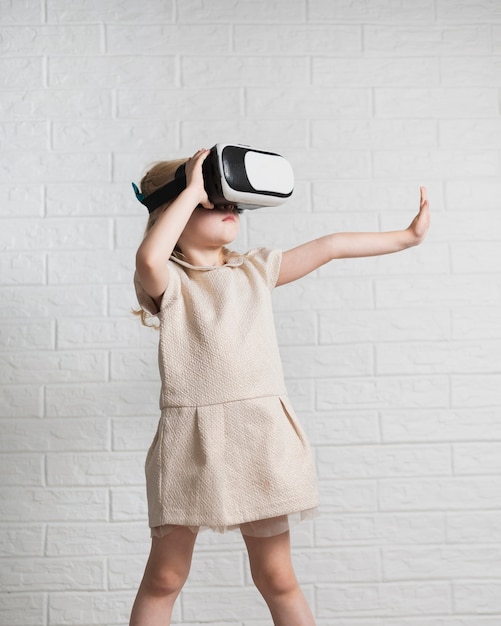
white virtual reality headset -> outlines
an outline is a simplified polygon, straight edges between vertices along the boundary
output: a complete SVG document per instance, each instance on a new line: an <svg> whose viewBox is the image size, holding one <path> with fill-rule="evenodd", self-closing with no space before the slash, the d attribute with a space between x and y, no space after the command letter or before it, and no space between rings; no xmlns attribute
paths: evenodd
<svg viewBox="0 0 501 626"><path fill-rule="evenodd" d="M254 149L243 145L219 143L212 147L203 164L204 185L209 199L215 206L233 204L240 210L282 205L293 194L294 182L293 171L288 161L278 154ZM146 197L142 194L134 183L132 184L138 200L148 208L149 213L173 199L186 188L185 163L176 170L175 179Z"/></svg>

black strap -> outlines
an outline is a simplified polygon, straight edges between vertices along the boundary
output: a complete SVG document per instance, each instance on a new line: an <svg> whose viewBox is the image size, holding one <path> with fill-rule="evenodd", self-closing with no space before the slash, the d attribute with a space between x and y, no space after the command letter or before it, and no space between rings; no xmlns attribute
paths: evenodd
<svg viewBox="0 0 501 626"><path fill-rule="evenodd" d="M140 198L140 197L136 192L136 195L141 203L146 206L150 214L159 207L173 199L181 193L185 189L187 184L185 172L185 164L183 163L176 171L174 180L161 187L148 196Z"/></svg>

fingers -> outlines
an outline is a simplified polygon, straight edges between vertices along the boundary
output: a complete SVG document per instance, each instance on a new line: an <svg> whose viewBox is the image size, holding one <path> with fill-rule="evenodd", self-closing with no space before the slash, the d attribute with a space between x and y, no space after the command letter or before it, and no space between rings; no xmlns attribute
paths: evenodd
<svg viewBox="0 0 501 626"><path fill-rule="evenodd" d="M427 191L425 187L423 186L421 187L420 188L420 208L423 208L428 205Z"/></svg>

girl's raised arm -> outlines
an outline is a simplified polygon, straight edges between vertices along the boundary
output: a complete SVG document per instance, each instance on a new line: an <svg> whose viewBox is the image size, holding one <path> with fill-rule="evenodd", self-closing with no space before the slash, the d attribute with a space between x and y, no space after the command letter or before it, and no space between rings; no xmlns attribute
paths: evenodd
<svg viewBox="0 0 501 626"><path fill-rule="evenodd" d="M145 236L136 253L136 270L141 284L147 293L158 302L167 287L168 281L168 270L167 263L178 240L196 206L201 204L206 208L214 207L209 201L203 184L202 163L210 152L206 150L199 150L194 156L187 161L186 168L187 186L168 208L163 211Z"/></svg>
<svg viewBox="0 0 501 626"><path fill-rule="evenodd" d="M420 244L424 239L428 230L430 221L428 200L425 187L420 187L420 210L408 228L404 230L396 231L369 233L333 233L306 243L284 252L277 286L291 282L300 278L317 269L331 260L342 258L352 258L383 255L396 252Z"/></svg>

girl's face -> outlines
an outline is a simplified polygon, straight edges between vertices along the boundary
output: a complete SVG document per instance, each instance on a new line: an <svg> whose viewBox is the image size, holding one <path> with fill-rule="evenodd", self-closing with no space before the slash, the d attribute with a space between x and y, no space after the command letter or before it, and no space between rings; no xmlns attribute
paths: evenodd
<svg viewBox="0 0 501 626"><path fill-rule="evenodd" d="M240 225L240 217L233 204L232 205L219 206L213 209L206 209L200 206L195 208L182 233L178 243L181 249L186 252L190 249L203 250L208 248L212 249L224 246L232 242L238 236Z"/></svg>

